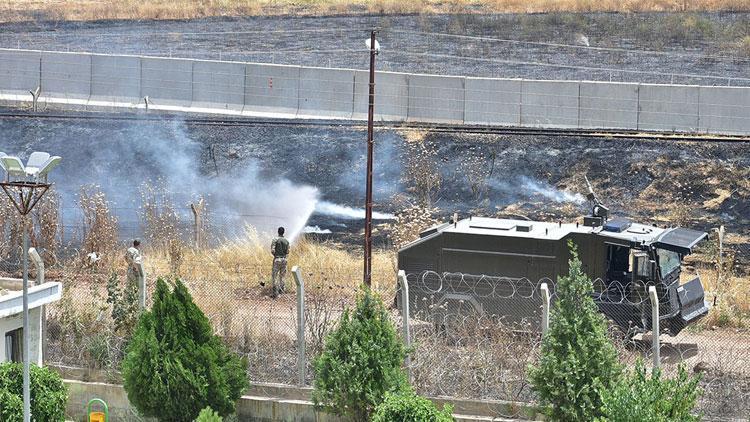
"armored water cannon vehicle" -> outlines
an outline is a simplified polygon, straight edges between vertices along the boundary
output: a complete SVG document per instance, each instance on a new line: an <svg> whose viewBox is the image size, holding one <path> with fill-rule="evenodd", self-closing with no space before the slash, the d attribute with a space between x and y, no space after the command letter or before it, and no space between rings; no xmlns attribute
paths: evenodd
<svg viewBox="0 0 750 422"><path fill-rule="evenodd" d="M402 247L398 254L398 269L407 272L411 312L420 319L429 314L434 318L467 311L494 317L511 324L524 324L532 329L539 329L541 301L540 285L546 281L553 297L557 278L568 274L570 254L568 244L571 240L577 247L583 270L594 284L594 299L602 312L625 332L632 334L649 331L651 326L651 306L648 293L649 286L655 286L659 297L660 326L665 333L674 335L709 312L701 282L697 276L685 283L680 283L682 258L691 253L696 245L707 237L707 233L684 228L665 228L635 223L625 219L608 219L608 210L595 197L591 215L584 217L584 224L473 217L439 225L423 231L418 239Z"/></svg>

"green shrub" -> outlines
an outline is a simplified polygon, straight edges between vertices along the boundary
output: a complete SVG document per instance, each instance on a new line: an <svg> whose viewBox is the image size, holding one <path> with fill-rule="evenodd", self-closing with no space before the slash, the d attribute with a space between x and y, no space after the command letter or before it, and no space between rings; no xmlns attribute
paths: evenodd
<svg viewBox="0 0 750 422"><path fill-rule="evenodd" d="M452 407L449 405L444 406L443 410L439 410L430 400L419 396L410 390L394 393L388 392L385 396L385 400L377 406L371 420L373 422L391 422L395 421L404 422L450 422L454 420L452 416Z"/></svg>
<svg viewBox="0 0 750 422"><path fill-rule="evenodd" d="M139 307L138 287L137 282L126 278L124 289L120 284L117 273L113 272L107 282L107 298L106 302L112 306L111 316L114 323L115 330L127 338L131 336L138 321Z"/></svg>
<svg viewBox="0 0 750 422"><path fill-rule="evenodd" d="M67 389L59 375L45 367L41 367L31 364L30 372L31 412L36 422L59 422L65 420L65 410L67 399ZM3 422L23 421L23 365L19 363L1 363L0 368L0 415Z"/></svg>
<svg viewBox="0 0 750 422"><path fill-rule="evenodd" d="M8 390L0 390L0 421L5 422L23 422L23 405L22 396L10 393Z"/></svg>
<svg viewBox="0 0 750 422"><path fill-rule="evenodd" d="M195 421L196 422L222 422L223 418L209 407L206 407L201 411Z"/></svg>
<svg viewBox="0 0 750 422"><path fill-rule="evenodd" d="M158 279L152 309L141 316L127 351L122 367L125 388L130 401L143 416L156 417L163 421L179 421L192 420L197 417L201 409L209 406L222 416L233 413L236 401L248 384L246 373L247 362L232 353L212 331L209 321L193 301L187 289L179 279L175 281L173 291L163 279Z"/></svg>
<svg viewBox="0 0 750 422"><path fill-rule="evenodd" d="M628 422L632 421L647 422L699 422L700 417L691 414L695 406L699 393L698 385L700 377L691 377L682 365L679 369L677 376L671 379L662 378L660 370L655 370L649 377L643 364L639 360L634 371L625 377L610 389L602 392L603 404L602 410L603 416L598 420L604 422Z"/></svg>
<svg viewBox="0 0 750 422"><path fill-rule="evenodd" d="M601 415L601 392L612 386L618 379L621 373L616 350L607 338L606 331L607 324L592 298L593 283L583 274L575 245L569 242L572 258L569 262L569 275L559 278L556 288L557 299L552 308L549 328L542 341L540 362L530 369L530 377L533 388L546 408L551 420L572 422L579 421L588 422Z"/></svg>
<svg viewBox="0 0 750 422"><path fill-rule="evenodd" d="M315 376L313 400L317 407L335 414L347 416L358 421L367 421L376 406L382 402L386 392L398 391L408 386L405 374L401 368L406 352L406 348L399 337L382 301L376 294L365 288L358 297L355 310L345 310L336 328L327 336L323 351L315 361Z"/></svg>

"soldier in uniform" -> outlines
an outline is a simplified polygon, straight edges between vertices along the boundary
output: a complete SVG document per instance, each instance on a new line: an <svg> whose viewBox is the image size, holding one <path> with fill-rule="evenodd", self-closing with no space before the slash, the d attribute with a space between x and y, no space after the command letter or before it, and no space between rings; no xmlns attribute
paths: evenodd
<svg viewBox="0 0 750 422"><path fill-rule="evenodd" d="M275 298L280 294L284 292L285 287L284 282L287 266L287 259L289 251L289 241L284 236L285 229L282 227L278 227L278 236L272 240L271 248L271 252L273 256L272 279L272 286L273 288L272 297Z"/></svg>
<svg viewBox="0 0 750 422"><path fill-rule="evenodd" d="M141 254L139 248L141 242L137 239L133 241L133 245L127 249L125 256L126 261L128 266L127 273L127 279L128 283L137 283L141 275L141 267L142 259Z"/></svg>

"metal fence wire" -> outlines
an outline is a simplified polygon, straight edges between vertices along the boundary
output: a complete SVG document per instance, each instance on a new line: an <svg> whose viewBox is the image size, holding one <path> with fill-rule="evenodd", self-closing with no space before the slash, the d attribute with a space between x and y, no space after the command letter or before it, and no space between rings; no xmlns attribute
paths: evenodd
<svg viewBox="0 0 750 422"><path fill-rule="evenodd" d="M374 287L389 307L395 325L413 349L405 365L419 394L490 400L537 401L527 378L527 368L538 360L545 318L546 289L552 309L557 301L558 281L550 277L539 280L456 273L419 272L406 274L398 289L396 273L378 274ZM216 332L233 351L249 359L247 376L251 381L311 385L315 377L313 363L344 310L355 305L361 279L360 266L350 267L299 267L296 278L291 269L299 263L290 260L285 281L285 293L275 299L271 298L271 259L252 260L242 253L223 250L210 247L199 253L188 248L179 253L165 248L144 251L149 306L157 277L180 277ZM699 410L709 417L743 418L750 414L750 340L748 299L747 244L735 242L720 245L714 234L706 246L683 266L683 281L699 274L711 309L707 316L673 336L663 332L657 337L658 349L654 345L651 297L630 285L593 280L594 300L609 320L609 334L625 366L632 367L639 358L651 363L657 349L661 368L670 376L682 364L702 377ZM112 286L119 286L121 297L126 296L125 263L119 256L98 266L62 256L48 263L46 279L63 281L63 299L47 307L46 360L48 364L102 371L116 381L129 334L115 315L113 304L107 301ZM658 310L663 319L672 314L672 304L662 293L667 286L656 285ZM2 268L4 275L18 276L16 264L4 259ZM662 331L670 326L661 318Z"/></svg>

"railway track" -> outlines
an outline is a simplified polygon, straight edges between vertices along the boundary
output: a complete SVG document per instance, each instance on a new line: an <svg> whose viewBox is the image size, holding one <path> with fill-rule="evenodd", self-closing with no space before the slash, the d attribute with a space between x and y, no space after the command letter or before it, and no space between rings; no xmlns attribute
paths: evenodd
<svg viewBox="0 0 750 422"><path fill-rule="evenodd" d="M484 126L460 124L442 124L411 122L375 122L376 129L385 130L428 130L432 132L449 133L542 136L555 136L624 139L665 140L703 142L750 142L750 136L712 135L669 132L648 132L628 130L534 128L499 126ZM339 120L322 120L255 118L250 117L238 118L222 117L186 118L182 115L159 113L140 113L116 114L92 112L57 113L0 112L0 119L76 120L125 122L130 121L179 121L188 125L201 126L248 127L269 127L278 126L343 128L347 129L366 130L366 123L361 121Z"/></svg>

